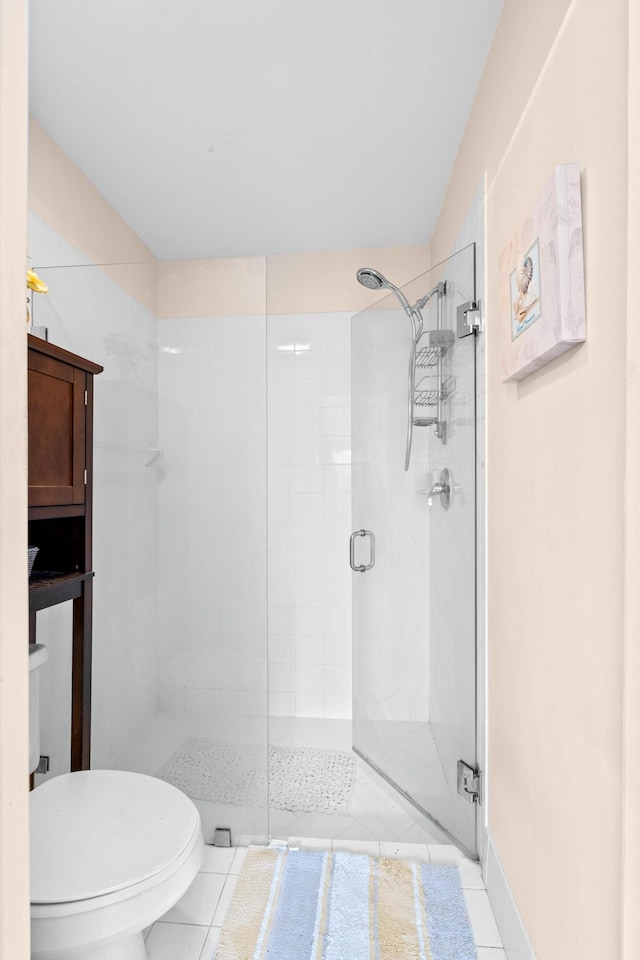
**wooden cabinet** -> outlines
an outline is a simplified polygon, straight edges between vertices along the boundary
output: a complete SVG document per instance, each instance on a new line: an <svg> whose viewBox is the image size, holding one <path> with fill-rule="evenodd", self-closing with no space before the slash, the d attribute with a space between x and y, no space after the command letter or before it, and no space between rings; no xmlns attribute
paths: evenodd
<svg viewBox="0 0 640 960"><path fill-rule="evenodd" d="M80 504L85 502L86 391L87 371L73 366L68 362L42 353L30 346L29 353L29 506Z"/></svg>
<svg viewBox="0 0 640 960"><path fill-rule="evenodd" d="M29 585L30 643L36 642L36 615L38 611L68 600L73 602L71 770L88 769L90 764L92 600L92 514L93 376L103 371L101 366L37 338L28 336L29 426L29 544L39 548Z"/></svg>

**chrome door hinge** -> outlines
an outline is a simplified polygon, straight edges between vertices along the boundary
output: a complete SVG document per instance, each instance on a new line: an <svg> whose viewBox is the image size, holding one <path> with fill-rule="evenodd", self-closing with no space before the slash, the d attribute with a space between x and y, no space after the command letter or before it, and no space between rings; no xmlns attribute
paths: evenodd
<svg viewBox="0 0 640 960"><path fill-rule="evenodd" d="M460 338L480 333L483 329L481 312L480 307L480 302L467 301L457 307L457 336Z"/></svg>
<svg viewBox="0 0 640 960"><path fill-rule="evenodd" d="M475 769L460 759L457 764L457 793L470 803L477 803L481 801L481 774L479 769Z"/></svg>
<svg viewBox="0 0 640 960"><path fill-rule="evenodd" d="M87 482L87 470L85 467L84 472L84 483L86 486Z"/></svg>
<svg viewBox="0 0 640 960"><path fill-rule="evenodd" d="M87 406L88 406L88 392L86 389L84 392L84 405Z"/></svg>

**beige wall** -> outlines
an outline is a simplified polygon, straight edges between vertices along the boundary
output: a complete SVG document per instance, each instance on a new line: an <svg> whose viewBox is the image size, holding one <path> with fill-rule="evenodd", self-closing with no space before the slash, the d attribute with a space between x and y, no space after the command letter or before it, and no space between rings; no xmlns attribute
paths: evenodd
<svg viewBox="0 0 640 960"><path fill-rule="evenodd" d="M427 270L431 265L429 248L426 244L407 247L368 248L321 253L269 256L267 278L268 312L272 314L343 311L355 313L368 307L382 296L379 291L371 291L357 283L355 277L358 267L368 266L378 270L397 286L403 286Z"/></svg>
<svg viewBox="0 0 640 960"><path fill-rule="evenodd" d="M640 504L637 493L640 488L640 385L638 381L640 370L640 338L637 333L637 269L640 262L640 5L631 3L629 9L629 95L628 100L629 140L628 159L629 181L629 199L627 273L627 461L625 484L625 519L626 541L625 572L625 653L624 668L625 680L624 703L625 710L623 840L623 960L636 960L640 955L640 805L640 765L637 760L640 755L640 591L638 587L640 564Z"/></svg>
<svg viewBox="0 0 640 960"><path fill-rule="evenodd" d="M158 316L162 318L248 315L267 312L272 315L283 314L343 311L359 312L381 297L379 293L370 291L358 284L355 278L356 270L362 266L374 266L400 287L430 267L430 252L428 244L407 247L359 249L327 252L210 260L160 262L159 267L158 298Z"/></svg>
<svg viewBox="0 0 640 960"><path fill-rule="evenodd" d="M24 960L29 956L28 799L27 577L26 556L27 537L26 406L26 346L25 325L27 88L26 83L26 0L4 0L0 5L0 278L0 534L0 957Z"/></svg>
<svg viewBox="0 0 640 960"><path fill-rule="evenodd" d="M260 315L266 312L266 257L239 257L207 260L177 261L167 261L159 263L158 282L158 318Z"/></svg>
<svg viewBox="0 0 640 960"><path fill-rule="evenodd" d="M487 304L488 390L488 478L489 826L539 960L597 960L620 957L623 638L627 200L627 0L577 0L536 4L535 16L518 0L508 0L432 243L434 260L446 253L484 168L488 171ZM502 383L499 326L498 258L557 162L579 161L583 172L583 205L588 341L519 384Z"/></svg>

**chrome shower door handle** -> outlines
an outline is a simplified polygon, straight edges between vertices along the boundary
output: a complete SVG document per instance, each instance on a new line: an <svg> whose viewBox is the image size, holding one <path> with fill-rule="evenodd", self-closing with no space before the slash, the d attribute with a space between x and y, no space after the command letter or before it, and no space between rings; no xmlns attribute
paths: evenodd
<svg viewBox="0 0 640 960"><path fill-rule="evenodd" d="M371 569L375 563L375 537L372 531L361 529L352 533L350 537L350 565L352 570L356 572L365 572ZM370 560L368 564L355 565L355 538L367 536L371 538L371 547Z"/></svg>

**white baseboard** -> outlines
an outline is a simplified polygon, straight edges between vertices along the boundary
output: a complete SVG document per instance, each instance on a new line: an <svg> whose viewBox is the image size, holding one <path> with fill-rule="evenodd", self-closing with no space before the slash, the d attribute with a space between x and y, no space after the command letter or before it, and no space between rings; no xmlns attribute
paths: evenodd
<svg viewBox="0 0 640 960"><path fill-rule="evenodd" d="M491 905L502 940L507 960L537 960L530 942L494 844L491 834L486 833L486 843L480 844L486 853L483 859L483 874L487 891Z"/></svg>

